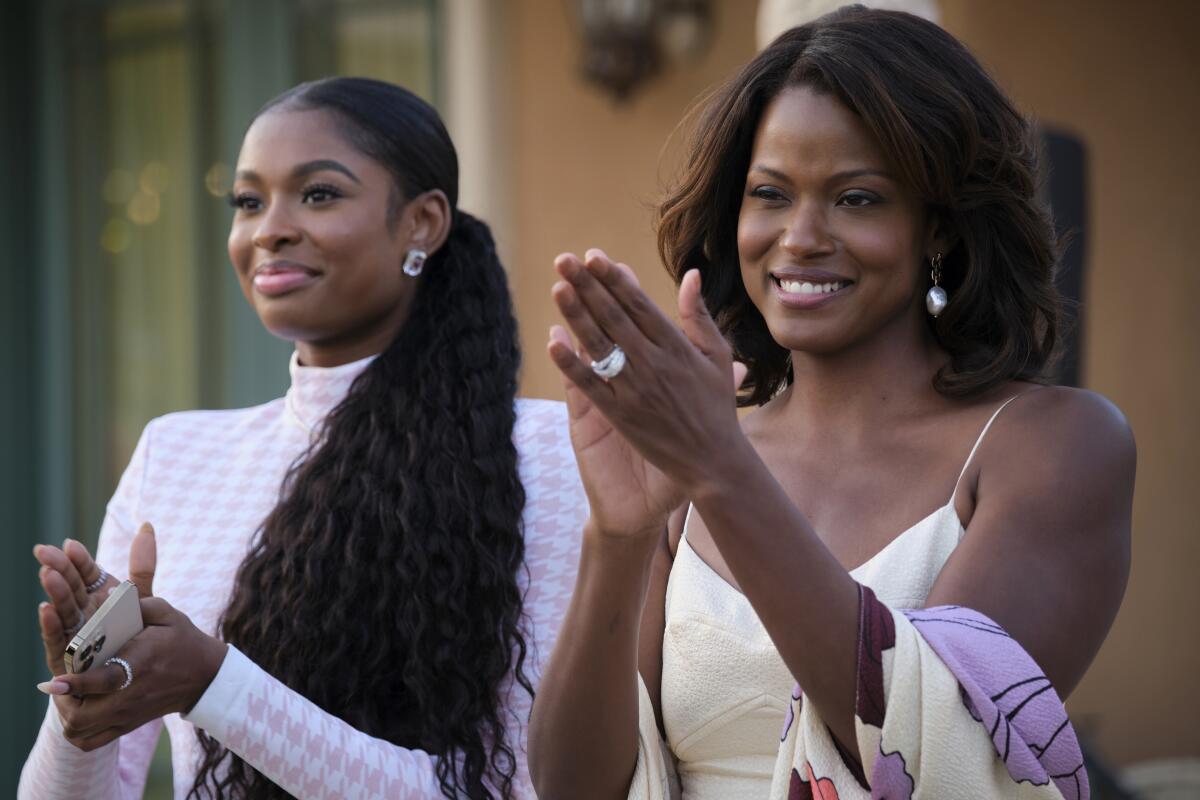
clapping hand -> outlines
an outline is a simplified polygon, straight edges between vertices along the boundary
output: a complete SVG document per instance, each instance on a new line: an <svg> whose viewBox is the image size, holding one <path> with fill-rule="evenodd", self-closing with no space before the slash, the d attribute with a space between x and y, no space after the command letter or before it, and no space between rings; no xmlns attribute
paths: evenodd
<svg viewBox="0 0 1200 800"><path fill-rule="evenodd" d="M145 523L135 536L130 550L129 579L137 586L145 628L108 661L82 673L66 673L63 660L65 649L75 631L99 606L118 581L110 577L97 585L103 572L82 544L69 540L62 549L40 544L34 554L42 565L40 580L50 600L38 606L47 665L54 677L37 688L52 696L61 718L66 738L82 750L93 750L167 713L189 711L211 682L225 657L226 645L196 628L188 617L152 594L156 559L155 533L151 525ZM66 629L64 619L73 621Z"/></svg>
<svg viewBox="0 0 1200 800"><path fill-rule="evenodd" d="M733 396L745 368L732 363L730 350L700 298L699 274L694 271L685 276L679 294L682 331L644 294L631 268L614 262L599 250L589 250L584 261L571 254L559 255L554 264L562 280L553 286L553 299L581 346L576 351L568 334L560 325L552 329L547 351L565 377L572 439L596 526L608 533L659 534L669 512L683 501L685 491L696 486L713 460L721 458L723 444L742 439ZM606 378L592 367L614 352L614 346L621 349L625 364Z"/></svg>

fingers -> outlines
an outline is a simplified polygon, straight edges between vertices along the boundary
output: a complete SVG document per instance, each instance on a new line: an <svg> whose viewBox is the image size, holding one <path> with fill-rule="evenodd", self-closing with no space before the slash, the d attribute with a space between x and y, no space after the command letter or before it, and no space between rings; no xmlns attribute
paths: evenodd
<svg viewBox="0 0 1200 800"><path fill-rule="evenodd" d="M552 288L552 297L565 321L581 344L583 350L591 360L600 360L613 350L614 342L598 325L572 285L565 281L558 281Z"/></svg>
<svg viewBox="0 0 1200 800"><path fill-rule="evenodd" d="M157 597L146 597L139 600L143 624L147 626L154 625L169 625L175 621L176 610L164 599Z"/></svg>
<svg viewBox="0 0 1200 800"><path fill-rule="evenodd" d="M658 307L641 288L633 270L626 264L613 262L600 249L590 249L585 256L586 271L595 278L617 302L623 311L642 334L656 344L664 344L678 334L676 326Z"/></svg>
<svg viewBox="0 0 1200 800"><path fill-rule="evenodd" d="M65 636L61 620L57 612L49 602L41 602L38 607L38 616L45 652L46 663L51 675L57 675L65 672L64 653L68 643Z"/></svg>
<svg viewBox="0 0 1200 800"><path fill-rule="evenodd" d="M153 596L152 586L156 565L156 541L154 527L148 522L144 522L132 541L129 560L129 580L134 583L138 590L139 597L144 598Z"/></svg>
<svg viewBox="0 0 1200 800"><path fill-rule="evenodd" d="M556 258L555 267L564 281L556 285L553 294L566 322L593 360L601 359L611 351L614 342L630 353L642 353L653 341L635 323L627 311L595 273L599 272L619 282L633 295L645 297L641 290L629 283L627 272L618 268L600 250L588 250L584 263L570 253ZM652 306L647 297L645 304Z"/></svg>
<svg viewBox="0 0 1200 800"><path fill-rule="evenodd" d="M45 593L50 601L63 629L63 636L68 631L75 631L83 624L84 613L65 577L57 570L43 565L39 571L39 579Z"/></svg>
<svg viewBox="0 0 1200 800"><path fill-rule="evenodd" d="M48 684L65 684L67 689L60 692L56 691L48 693L69 694L76 697L83 697L95 695L106 695L120 690L126 680L126 674L123 667L115 663L97 664L87 671L79 673L65 673L56 675ZM136 664L131 664L131 668L136 669Z"/></svg>
<svg viewBox="0 0 1200 800"><path fill-rule="evenodd" d="M572 419L579 419L589 411L592 404L596 405L602 412L614 402L613 388L598 376L579 356L571 346L571 340L565 329L560 326L554 326L551 330L551 339L547 347L548 354L563 375L567 385L568 409Z"/></svg>
<svg viewBox="0 0 1200 800"><path fill-rule="evenodd" d="M681 327L693 345L711 359L718 358L728 358L728 345L715 322L709 313L701 292L701 277L698 270L692 269L686 272L680 284L678 299Z"/></svg>
<svg viewBox="0 0 1200 800"><path fill-rule="evenodd" d="M101 570L99 566L93 559L86 546L76 540L68 539L64 544L64 552L76 568L85 587L94 584L101 576ZM110 576L103 586L103 589L110 589L117 584L117 580Z"/></svg>
<svg viewBox="0 0 1200 800"><path fill-rule="evenodd" d="M49 545L37 545L33 551L35 557L43 566L55 571L61 575L67 587L74 597L74 601L79 608L85 607L87 603L87 596L86 585L74 563L62 549ZM68 539L63 545L70 545L73 540ZM67 615L63 620L69 620L71 616Z"/></svg>

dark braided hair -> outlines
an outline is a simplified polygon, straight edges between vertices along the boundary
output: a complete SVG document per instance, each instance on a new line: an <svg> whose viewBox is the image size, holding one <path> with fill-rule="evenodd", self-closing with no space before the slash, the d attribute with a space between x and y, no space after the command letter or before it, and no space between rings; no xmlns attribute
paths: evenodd
<svg viewBox="0 0 1200 800"><path fill-rule="evenodd" d="M525 691L534 691L523 670L522 595L517 579L525 558L521 519L525 498L512 439L519 346L506 278L487 225L455 209L448 240L428 261L408 318L395 341L354 381L345 399L329 414L313 447L290 468L278 500L238 570L231 599L220 620L221 636L286 685L366 734L437 755L440 787L447 797L511 797L517 757L501 698L509 672ZM434 109L407 91L376 80L334 78L297 86L263 108L322 109L335 114L350 142L391 170L403 199L440 188L456 207L458 169L454 147ZM202 732L203 760L190 797L285 798L288 793Z"/></svg>

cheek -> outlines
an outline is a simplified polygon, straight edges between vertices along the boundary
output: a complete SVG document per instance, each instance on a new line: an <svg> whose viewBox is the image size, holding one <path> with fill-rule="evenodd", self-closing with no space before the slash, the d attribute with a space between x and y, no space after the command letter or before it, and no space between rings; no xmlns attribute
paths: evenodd
<svg viewBox="0 0 1200 800"><path fill-rule="evenodd" d="M247 274L252 251L250 237L244 227L234 224L231 228L227 243L227 250L230 261L238 275Z"/></svg>
<svg viewBox="0 0 1200 800"><path fill-rule="evenodd" d="M843 239L861 266L871 270L893 275L900 271L909 272L913 264L920 259L920 252L914 232L909 225L891 224L864 224L845 231Z"/></svg>
<svg viewBox="0 0 1200 800"><path fill-rule="evenodd" d="M743 211L739 216L737 232L737 247L739 256L743 264L747 265L763 257L767 252L777 237L778 227L769 218L765 218L762 214L756 214Z"/></svg>

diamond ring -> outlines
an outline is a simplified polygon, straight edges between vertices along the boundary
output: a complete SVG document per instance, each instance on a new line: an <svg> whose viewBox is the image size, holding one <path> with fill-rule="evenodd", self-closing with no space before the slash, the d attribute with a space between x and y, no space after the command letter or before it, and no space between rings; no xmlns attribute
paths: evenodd
<svg viewBox="0 0 1200 800"><path fill-rule="evenodd" d="M614 344L611 351L601 359L591 362L591 369L598 376L606 381L616 377L623 369L626 364L626 356L624 352L618 345Z"/></svg>
<svg viewBox="0 0 1200 800"><path fill-rule="evenodd" d="M128 661L120 657L111 657L105 661L105 665L118 664L124 670L125 676L124 682L118 687L117 692L125 689L133 682L133 671L131 666Z"/></svg>

